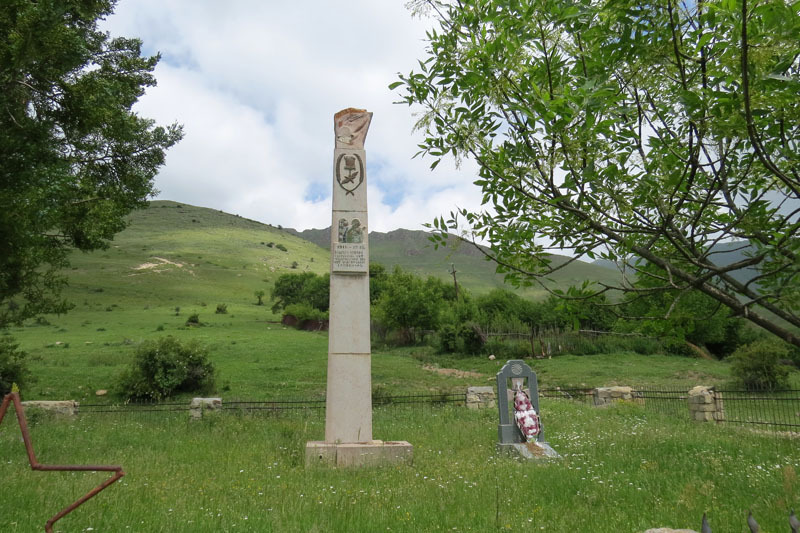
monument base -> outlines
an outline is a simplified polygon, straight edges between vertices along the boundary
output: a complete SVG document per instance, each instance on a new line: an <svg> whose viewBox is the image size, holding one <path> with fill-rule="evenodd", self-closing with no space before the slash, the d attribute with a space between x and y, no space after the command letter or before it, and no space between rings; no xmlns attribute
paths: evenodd
<svg viewBox="0 0 800 533"><path fill-rule="evenodd" d="M507 455L524 459L556 459L561 457L549 444L545 442L535 444L531 443L500 443L496 443L496 450L499 455Z"/></svg>
<svg viewBox="0 0 800 533"><path fill-rule="evenodd" d="M306 466L319 465L342 467L375 466L406 464L410 465L413 461L413 447L410 443L403 441L384 441L375 440L367 442L335 443L320 441L309 441L306 445Z"/></svg>

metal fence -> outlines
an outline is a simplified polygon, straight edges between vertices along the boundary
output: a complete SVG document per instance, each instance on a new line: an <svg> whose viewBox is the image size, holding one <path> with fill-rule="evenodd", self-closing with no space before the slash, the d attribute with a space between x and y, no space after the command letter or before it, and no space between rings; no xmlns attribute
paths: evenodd
<svg viewBox="0 0 800 533"><path fill-rule="evenodd" d="M593 401L593 388L562 388L539 388L539 394L541 398L554 398L567 399L589 403Z"/></svg>
<svg viewBox="0 0 800 533"><path fill-rule="evenodd" d="M117 404L100 404L80 403L78 411L78 415L91 414L134 414L139 413L146 414L170 412L189 411L189 400L182 402L141 402Z"/></svg>
<svg viewBox="0 0 800 533"><path fill-rule="evenodd" d="M780 431L800 434L800 390L769 391L715 390L717 402L723 406L724 416L719 419L718 423L746 425L773 431ZM294 399L285 398L272 400L244 400L238 399L224 400L221 407L223 411L254 414L277 415L307 414L318 413L321 417L325 411L325 398ZM688 390L684 387L633 387L634 401L643 405L645 409L669 416L685 419L688 415ZM425 391L398 395L377 394L373 398L373 407L383 409L412 408L435 408L447 405L466 406L466 391L434 392ZM106 404L80 404L79 415L106 415L110 414L156 416L160 413L189 412L189 399L182 402ZM593 402L593 388L540 388L539 393L541 398L556 398L589 403Z"/></svg>
<svg viewBox="0 0 800 533"><path fill-rule="evenodd" d="M648 387L646 388L634 388L634 397L644 405L647 409L670 416L681 417L686 417L688 412L687 404L688 400L688 389L679 387Z"/></svg>
<svg viewBox="0 0 800 533"><path fill-rule="evenodd" d="M716 421L722 423L753 426L772 431L780 431L800 434L800 390L764 391L726 390L715 389L716 401L725 414ZM633 387L633 400L651 411L678 418L686 418L690 413L688 407L689 392L687 387L651 387ZM593 402L593 389L581 388L547 388L538 390L542 398L555 398L568 399L588 403Z"/></svg>
<svg viewBox="0 0 800 533"><path fill-rule="evenodd" d="M800 390L770 391L762 391L758 392L734 390L722 390L717 392L721 397L725 412L724 422L728 423L748 425L776 431L785 431L795 433L800 433Z"/></svg>
<svg viewBox="0 0 800 533"><path fill-rule="evenodd" d="M317 414L324 415L326 402L324 398L309 398L305 399L284 398L269 400L222 399L221 411L267 415ZM398 395L389 395L381 394L373 397L373 406L377 408L392 409L405 407L422 408L434 408L446 405L466 406L466 391L456 392L423 392ZM180 402L132 402L120 404L80 404L77 415L135 415L156 416L160 413L190 412L190 399Z"/></svg>
<svg viewBox="0 0 800 533"><path fill-rule="evenodd" d="M730 390L715 389L716 400L725 413L717 422L752 426L774 431L782 431L800 433L800 390L764 391ZM667 415L685 417L687 412L688 391L684 388L668 387L649 387L634 390L635 399L641 400L646 408Z"/></svg>

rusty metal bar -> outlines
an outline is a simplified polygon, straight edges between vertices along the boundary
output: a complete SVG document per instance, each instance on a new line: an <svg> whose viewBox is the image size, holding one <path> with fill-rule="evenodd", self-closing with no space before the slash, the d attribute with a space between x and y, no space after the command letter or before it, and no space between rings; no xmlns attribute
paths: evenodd
<svg viewBox="0 0 800 533"><path fill-rule="evenodd" d="M121 466L107 465L50 465L42 464L37 461L31 440L24 411L18 392L11 392L4 397L0 408L0 425L9 407L13 402L31 468L35 471L105 471L114 472L114 475L50 518L45 525L45 533L53 533L53 524L68 514L125 475Z"/></svg>

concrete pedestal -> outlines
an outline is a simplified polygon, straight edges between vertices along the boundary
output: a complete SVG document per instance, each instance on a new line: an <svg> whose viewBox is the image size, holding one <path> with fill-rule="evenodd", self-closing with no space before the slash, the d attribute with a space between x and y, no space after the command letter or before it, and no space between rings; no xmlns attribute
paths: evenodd
<svg viewBox="0 0 800 533"><path fill-rule="evenodd" d="M496 443L496 450L499 455L505 455L523 459L556 459L561 457L548 443L532 443L530 447L525 443Z"/></svg>
<svg viewBox="0 0 800 533"><path fill-rule="evenodd" d="M311 441L306 443L306 466L320 465L342 467L377 466L388 466L400 464L410 465L413 461L413 446L405 441L373 441L364 442L335 443L319 441Z"/></svg>

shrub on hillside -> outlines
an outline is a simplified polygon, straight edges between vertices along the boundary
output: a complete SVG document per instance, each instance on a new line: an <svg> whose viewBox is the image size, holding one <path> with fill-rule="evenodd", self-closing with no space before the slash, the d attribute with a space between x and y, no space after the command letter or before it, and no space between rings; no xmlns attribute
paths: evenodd
<svg viewBox="0 0 800 533"><path fill-rule="evenodd" d="M443 324L438 331L437 343L437 347L440 353L453 353L459 350L459 344L458 327L452 324Z"/></svg>
<svg viewBox="0 0 800 533"><path fill-rule="evenodd" d="M479 325L473 322L469 322L460 326L459 331L459 336L463 345L463 351L468 354L472 355L476 355L480 354L484 346L486 339L482 333Z"/></svg>
<svg viewBox="0 0 800 533"><path fill-rule="evenodd" d="M496 358L501 360L508 359L522 359L531 357L531 346L529 342L516 339L511 340L494 337L488 340L484 346L484 353L494 354Z"/></svg>
<svg viewBox="0 0 800 533"><path fill-rule="evenodd" d="M200 325L199 314L195 313L190 315L187 319L186 324L188 326L193 326Z"/></svg>
<svg viewBox="0 0 800 533"><path fill-rule="evenodd" d="M18 350L18 345L11 337L3 336L0 339L0 397L11 392L12 384L16 383L20 385L24 384L30 375L25 360L26 353Z"/></svg>
<svg viewBox="0 0 800 533"><path fill-rule="evenodd" d="M738 348L731 356L733 375L741 381L748 390L774 390L788 387L788 379L789 369L781 364L781 360L787 357L789 350L785 344L769 339L763 339Z"/></svg>
<svg viewBox="0 0 800 533"><path fill-rule="evenodd" d="M136 351L133 363L118 379L116 386L117 392L127 400L161 400L179 392L208 393L213 392L215 385L215 366L208 360L208 350L195 341L183 343L173 337L169 336L155 341L144 341Z"/></svg>
<svg viewBox="0 0 800 533"><path fill-rule="evenodd" d="M221 303L222 304L217 304L215 313L218 314L227 314L227 304Z"/></svg>
<svg viewBox="0 0 800 533"><path fill-rule="evenodd" d="M306 303L299 303L286 306L283 315L285 316L290 315L296 317L298 327L302 327L304 323L309 321L322 322L327 321L329 317L329 313L326 311L321 311Z"/></svg>

